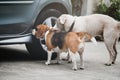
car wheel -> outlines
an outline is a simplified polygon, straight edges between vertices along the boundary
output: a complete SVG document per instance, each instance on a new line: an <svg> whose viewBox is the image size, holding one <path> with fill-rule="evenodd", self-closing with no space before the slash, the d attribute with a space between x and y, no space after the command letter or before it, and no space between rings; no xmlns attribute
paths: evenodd
<svg viewBox="0 0 120 80"><path fill-rule="evenodd" d="M29 52L33 58L37 59L41 59L42 60L47 59L47 51L46 53L47 47L45 45L45 39L44 38L40 39L36 39L33 35L32 38L32 43L27 43L26 46ZM37 18L37 19L35 23L35 29L37 25L41 24L45 24L49 26L54 26L55 24L56 19L62 14L61 12L55 9L47 9L43 11L42 11ZM53 52L52 59L55 59L57 55L54 53Z"/></svg>

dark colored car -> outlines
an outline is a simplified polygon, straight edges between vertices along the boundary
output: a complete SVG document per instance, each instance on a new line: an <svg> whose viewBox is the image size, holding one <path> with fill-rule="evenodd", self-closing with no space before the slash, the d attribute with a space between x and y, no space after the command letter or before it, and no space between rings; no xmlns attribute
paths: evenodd
<svg viewBox="0 0 120 80"><path fill-rule="evenodd" d="M46 48L45 44L44 43L44 38L43 40L41 39L39 40L34 37L31 33L32 33L32 29L35 29L38 24L45 24L49 26L54 26L55 22L55 21L61 14L66 13L70 14L72 13L72 9L71 2L70 0L0 0L0 45L9 44L26 44L26 46L30 54L36 58L45 59L47 55L45 50Z"/></svg>

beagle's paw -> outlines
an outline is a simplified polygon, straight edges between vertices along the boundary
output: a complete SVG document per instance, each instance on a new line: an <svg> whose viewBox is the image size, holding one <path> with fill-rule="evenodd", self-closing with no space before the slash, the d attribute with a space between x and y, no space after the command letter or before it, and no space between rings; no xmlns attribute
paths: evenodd
<svg viewBox="0 0 120 80"><path fill-rule="evenodd" d="M48 61L44 63L47 65L50 65L50 62Z"/></svg>

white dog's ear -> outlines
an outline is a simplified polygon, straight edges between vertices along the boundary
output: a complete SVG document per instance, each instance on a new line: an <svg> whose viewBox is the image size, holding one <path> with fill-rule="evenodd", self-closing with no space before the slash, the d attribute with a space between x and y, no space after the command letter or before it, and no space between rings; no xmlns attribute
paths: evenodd
<svg viewBox="0 0 120 80"><path fill-rule="evenodd" d="M66 17L63 17L59 18L60 23L63 24L66 22Z"/></svg>

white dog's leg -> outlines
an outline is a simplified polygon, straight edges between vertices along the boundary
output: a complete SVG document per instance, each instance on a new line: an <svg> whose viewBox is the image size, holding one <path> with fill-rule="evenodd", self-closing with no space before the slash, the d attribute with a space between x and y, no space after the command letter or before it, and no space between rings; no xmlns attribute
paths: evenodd
<svg viewBox="0 0 120 80"><path fill-rule="evenodd" d="M69 51L67 57L68 59L68 63L72 63L72 61Z"/></svg>
<svg viewBox="0 0 120 80"><path fill-rule="evenodd" d="M57 64L61 64L60 53L57 53Z"/></svg>
<svg viewBox="0 0 120 80"><path fill-rule="evenodd" d="M104 65L110 66L112 66L110 65L115 63L116 56L117 56L116 43L118 39L117 36L114 36L118 34L114 32L113 33L108 31L107 33L107 29L104 33L104 41L107 48L109 52L110 58L109 62ZM109 36L109 38L107 37L105 36ZM106 33L106 34L105 35L105 33ZM112 34L112 35L111 36L111 34Z"/></svg>
<svg viewBox="0 0 120 80"><path fill-rule="evenodd" d="M54 51L47 51L48 53L48 55L47 62L44 64L49 65L50 64L52 53Z"/></svg>
<svg viewBox="0 0 120 80"><path fill-rule="evenodd" d="M114 54L111 53L114 52L112 47L107 45L106 46L109 52L110 59L109 60L105 65L107 66L111 66L113 60Z"/></svg>

